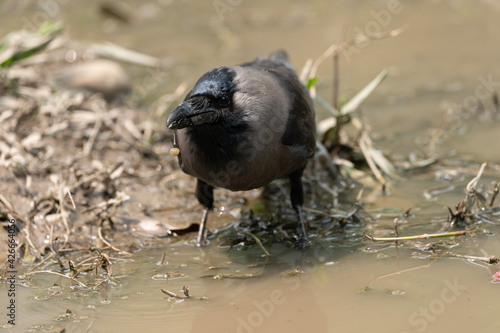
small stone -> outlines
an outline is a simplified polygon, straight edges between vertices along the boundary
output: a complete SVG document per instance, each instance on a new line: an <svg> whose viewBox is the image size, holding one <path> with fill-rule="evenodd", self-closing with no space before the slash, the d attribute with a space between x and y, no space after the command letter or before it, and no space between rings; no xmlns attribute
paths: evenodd
<svg viewBox="0 0 500 333"><path fill-rule="evenodd" d="M153 219L142 219L137 225L133 227L133 231L137 233L153 236L160 237L165 237L170 235L171 233L169 229L165 224Z"/></svg>
<svg viewBox="0 0 500 333"><path fill-rule="evenodd" d="M110 60L99 59L94 61L78 63L56 70L53 74L57 83L67 88L95 93L102 93L105 99L109 101L115 100L131 91L131 81L129 76L121 65Z"/></svg>
<svg viewBox="0 0 500 333"><path fill-rule="evenodd" d="M396 290L390 290L387 292L391 295L398 296L402 296L406 295L406 292L404 290L400 290L394 289Z"/></svg>

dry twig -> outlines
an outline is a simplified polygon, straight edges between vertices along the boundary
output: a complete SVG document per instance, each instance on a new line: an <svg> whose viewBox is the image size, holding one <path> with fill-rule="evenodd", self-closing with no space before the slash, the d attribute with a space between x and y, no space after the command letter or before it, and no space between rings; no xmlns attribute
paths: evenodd
<svg viewBox="0 0 500 333"><path fill-rule="evenodd" d="M410 240L427 239L434 238L449 237L458 236L477 231L477 229L472 230L465 230L449 232L444 233L432 234L424 234L412 236L390 237L376 237L369 235L365 232L363 233L364 237L372 241L395 241Z"/></svg>

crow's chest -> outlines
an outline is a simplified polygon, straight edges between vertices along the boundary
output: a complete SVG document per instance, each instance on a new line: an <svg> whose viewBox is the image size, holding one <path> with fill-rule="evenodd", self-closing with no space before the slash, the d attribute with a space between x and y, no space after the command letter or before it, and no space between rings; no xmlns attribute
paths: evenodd
<svg viewBox="0 0 500 333"><path fill-rule="evenodd" d="M228 136L224 139L211 137L196 140L179 131L178 136L178 142L180 151L179 160L182 170L186 173L203 180L212 186L225 188L236 191L253 189L263 186L287 172L281 167L284 146L279 141L278 137L264 143L254 140L255 136L241 134Z"/></svg>

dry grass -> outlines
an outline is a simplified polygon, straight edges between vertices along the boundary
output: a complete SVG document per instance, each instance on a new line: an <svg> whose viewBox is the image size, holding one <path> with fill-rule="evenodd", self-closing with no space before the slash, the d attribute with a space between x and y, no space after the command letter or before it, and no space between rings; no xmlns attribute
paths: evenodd
<svg viewBox="0 0 500 333"><path fill-rule="evenodd" d="M59 66L54 61L54 55L66 52L67 38L58 30L49 35L20 35L19 42L14 43L18 35L10 34L1 54L4 66L0 69L0 187L0 220L4 221L15 220L17 229L17 253L27 267L57 267L74 275L91 268L103 267L111 275L110 265L115 255L122 257L130 254L136 246L133 240L124 236L128 226L114 223L130 213L130 209L123 206L130 196L124 189L137 183L145 187L152 185L157 186L163 178L174 170L174 160L166 154L170 142L160 115L153 115L117 102L106 101L99 93L91 95L64 89L55 85L46 69ZM175 101L183 91L178 91L176 95L169 95L163 107ZM27 52L47 41L53 42L34 52ZM4 263L6 252L3 241L0 259ZM14 61L7 61L17 54L26 55ZM76 264L67 259L79 257Z"/></svg>

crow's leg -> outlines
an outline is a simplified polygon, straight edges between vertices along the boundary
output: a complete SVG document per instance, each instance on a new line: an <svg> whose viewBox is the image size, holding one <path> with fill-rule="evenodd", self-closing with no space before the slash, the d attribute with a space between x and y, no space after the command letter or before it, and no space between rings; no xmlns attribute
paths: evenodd
<svg viewBox="0 0 500 333"><path fill-rule="evenodd" d="M301 207L303 203L303 186L301 178L304 170L304 167L294 172L289 176L290 182L290 196L293 209L295 210L298 216L299 223L301 228L299 237L295 246L300 249L304 249L309 246L309 242L307 238L307 234L305 228L303 216Z"/></svg>
<svg viewBox="0 0 500 333"><path fill-rule="evenodd" d="M199 179L197 179L196 192L196 196L198 200L204 207L202 218L199 229L197 240L197 246L201 247L207 245L207 236L206 227L208 212L213 209L213 204L214 198L213 191L214 187L210 185Z"/></svg>

